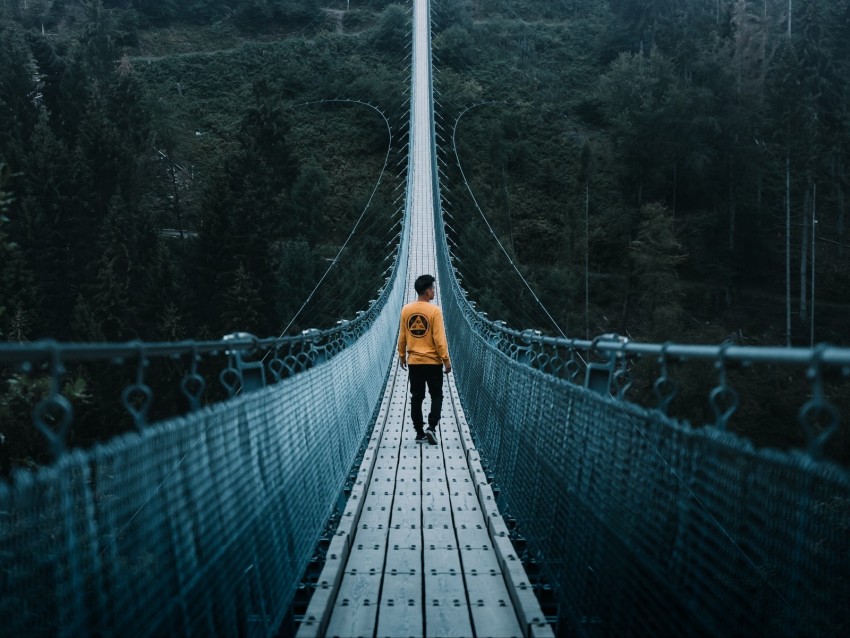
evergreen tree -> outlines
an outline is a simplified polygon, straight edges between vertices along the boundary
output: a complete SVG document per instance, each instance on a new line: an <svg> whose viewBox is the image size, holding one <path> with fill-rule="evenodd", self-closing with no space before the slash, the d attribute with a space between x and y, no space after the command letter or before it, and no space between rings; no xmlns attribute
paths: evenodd
<svg viewBox="0 0 850 638"><path fill-rule="evenodd" d="M110 119L115 125L122 140L122 145L128 145L135 155L140 155L147 151L151 133L151 109L146 102L143 88L133 69L128 57L124 55L117 72L113 78L109 93L108 110Z"/></svg>
<svg viewBox="0 0 850 638"><path fill-rule="evenodd" d="M115 65L118 55L113 38L114 28L111 12L104 8L101 0L86 0L85 10L86 22L80 37L80 41L88 77L104 86L108 85L115 70Z"/></svg>
<svg viewBox="0 0 850 638"><path fill-rule="evenodd" d="M65 70L65 63L57 55L51 43L45 36L28 31L27 36L28 43L42 79L48 85L54 85L60 80Z"/></svg>
<svg viewBox="0 0 850 638"><path fill-rule="evenodd" d="M35 129L20 168L20 213L11 221L15 237L20 244L27 260L32 266L41 295L45 301L43 311L48 329L56 332L50 336L57 338L68 337L67 329L77 287L87 274L76 269L75 260L77 241L90 246L90 227L76 224L78 206L82 206L75 179L75 166L66 145L55 136L48 123L46 111L41 117Z"/></svg>
<svg viewBox="0 0 850 638"><path fill-rule="evenodd" d="M141 336L133 328L129 321L130 312L129 299L131 294L126 252L122 251L117 254L104 253L98 263L98 269L92 291L92 307L97 324L104 339L108 341L124 341Z"/></svg>
<svg viewBox="0 0 850 638"><path fill-rule="evenodd" d="M240 127L241 154L228 162L228 179L233 209L229 212L239 220L223 243L228 246L234 263L240 264L258 287L260 301L256 309L262 326L271 331L278 323L274 316L272 293L274 266L273 244L284 236L298 232L297 228L314 229L316 223L310 220L294 220L288 210L290 206L290 189L298 173L298 166L288 140L290 124L279 105L279 99L267 81L261 80L253 85L254 104L246 111Z"/></svg>
<svg viewBox="0 0 850 638"><path fill-rule="evenodd" d="M39 29L49 17L49 10L52 0L8 0L8 4L12 4L13 19L17 20L27 29Z"/></svg>
<svg viewBox="0 0 850 638"><path fill-rule="evenodd" d="M264 304L259 287L249 273L243 264L239 264L237 268L225 282L227 286L224 296L221 310L220 329L222 334L234 332L246 332L263 335L266 333L265 322L261 314L261 310Z"/></svg>
<svg viewBox="0 0 850 638"><path fill-rule="evenodd" d="M298 173L297 164L288 141L290 125L280 105L280 99L267 80L263 79L254 83L252 90L254 102L247 110L241 124L240 134L244 160L243 170L248 181L263 192L267 196L274 196L282 190L291 186Z"/></svg>
<svg viewBox="0 0 850 638"><path fill-rule="evenodd" d="M119 189L130 196L135 193L138 186L137 162L133 150L110 117L109 104L106 96L93 84L86 114L81 123L76 142L75 155L83 198L92 216L87 222L97 228L107 213L109 202Z"/></svg>
<svg viewBox="0 0 850 638"><path fill-rule="evenodd" d="M321 262L304 238L280 242L275 248L278 258L276 274L275 309L282 324L279 329L283 330L287 324L294 320L288 334L295 334L311 326L304 323L307 316L303 313L296 315L306 301L321 275Z"/></svg>
<svg viewBox="0 0 850 638"><path fill-rule="evenodd" d="M272 14L275 20L280 24L303 24L315 21L322 13L324 5L317 0L267 0L272 10Z"/></svg>
<svg viewBox="0 0 850 638"><path fill-rule="evenodd" d="M806 97L816 127L814 143L809 147L809 163L813 172L823 176L829 171L829 166L842 161L848 147L847 133L850 129L850 118L847 111L847 99L850 94L850 78L846 75L850 68L850 53L838 41L850 36L850 3L807 3L798 15L796 23L802 35L797 41Z"/></svg>
<svg viewBox="0 0 850 638"><path fill-rule="evenodd" d="M735 71L737 88L739 93L758 96L762 94L765 77L778 42L772 36L777 26L777 19L768 12L767 2L756 3L751 0L734 0L731 17L733 48L733 67Z"/></svg>
<svg viewBox="0 0 850 638"><path fill-rule="evenodd" d="M633 39L633 50L641 51L648 50L656 45L655 36L660 22L666 20L678 3L673 0L642 0L638 2L631 0L609 0L612 11L622 19Z"/></svg>
<svg viewBox="0 0 850 638"><path fill-rule="evenodd" d="M298 177L292 187L291 198L291 203L287 208L288 236L293 237L304 236L311 247L315 246L325 226L323 214L324 205L329 189L328 179L322 168L315 164L309 164L302 167Z"/></svg>
<svg viewBox="0 0 850 638"><path fill-rule="evenodd" d="M440 0L437 2L432 3L432 23L435 35L445 30L453 27L457 27L465 31L472 27L472 20L470 12L470 5L469 0Z"/></svg>
<svg viewBox="0 0 850 638"><path fill-rule="evenodd" d="M630 256L632 267L631 293L638 318L644 329L640 334L646 334L649 339L662 340L679 333L682 319L682 291L676 267L684 260L679 242L674 232L670 212L663 206L656 204L646 204L641 209L641 220L636 240L631 243Z"/></svg>
<svg viewBox="0 0 850 638"><path fill-rule="evenodd" d="M82 51L79 46L75 46L71 52L66 57L65 70L58 83L44 87L50 92L45 95L50 96L48 107L51 123L56 134L66 140L67 144L71 147L76 143L77 134L88 111L88 105L92 83L89 77Z"/></svg>
<svg viewBox="0 0 850 638"><path fill-rule="evenodd" d="M140 282L137 303L139 317L137 330L144 331L145 339L160 340L175 340L190 337L186 330L190 298L186 293L185 287L188 280L183 271L184 265L183 260L178 261L163 239L150 231L147 236L155 242L142 238L140 245L144 250L144 262L133 272L134 280Z"/></svg>
<svg viewBox="0 0 850 638"><path fill-rule="evenodd" d="M0 309L0 339L7 339L13 341L30 341L43 331L43 325L39 310L41 303L33 274L18 247L3 236L3 232L0 227L0 295L3 299ZM0 213L0 224L2 224L2 213Z"/></svg>
<svg viewBox="0 0 850 638"><path fill-rule="evenodd" d="M93 304L81 294L78 295L73 307L73 311L71 315L71 337L76 341L93 343L106 341L106 337L104 333L95 309Z"/></svg>
<svg viewBox="0 0 850 638"><path fill-rule="evenodd" d="M668 109L673 93L677 90L675 70L669 58L665 57L656 47L648 53L623 54L612 64L609 72L600 78L599 95L612 127L612 134L620 152L625 187L631 200L639 205L648 200L664 199L667 181L672 174L669 168L671 158L669 149L675 141L668 124Z"/></svg>
<svg viewBox="0 0 850 638"><path fill-rule="evenodd" d="M9 302L8 297L14 289L14 281L10 281L10 266L16 258L16 246L9 241L4 227L8 219L5 215L9 209L11 197L5 190L9 179L9 166L4 162L0 160L0 339L7 339L6 335L11 333L9 315L16 313Z"/></svg>
<svg viewBox="0 0 850 638"><path fill-rule="evenodd" d="M181 11L190 21L202 24L208 24L213 22L224 15L229 14L231 10L226 0L191 0L185 5L188 10Z"/></svg>
<svg viewBox="0 0 850 638"><path fill-rule="evenodd" d="M226 167L218 173L217 178L212 180L202 199L196 237L192 244L190 282L189 293L194 296L195 322L199 335L212 336L217 334L217 315L221 304L225 276L229 273L235 272L237 266L234 254L235 212L237 205L237 199L231 189L228 177L228 171Z"/></svg>
<svg viewBox="0 0 850 638"><path fill-rule="evenodd" d="M134 203L127 201L120 192L110 203L110 210L102 225L98 246L100 254L99 270L104 270L107 265L126 282L125 287L128 293L127 304L119 313L124 316L129 338L149 338L153 334L161 307L176 297L173 268L164 250L162 242L150 217Z"/></svg>
<svg viewBox="0 0 850 638"><path fill-rule="evenodd" d="M38 120L39 106L43 99L41 88L34 78L34 68L21 30L16 24L0 24L0 147L7 162L16 167L20 165L21 155Z"/></svg>

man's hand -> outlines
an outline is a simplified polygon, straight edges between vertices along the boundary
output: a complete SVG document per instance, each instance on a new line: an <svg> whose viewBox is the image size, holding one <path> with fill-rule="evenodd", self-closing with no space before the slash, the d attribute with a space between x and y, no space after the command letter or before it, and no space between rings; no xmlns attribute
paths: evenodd
<svg viewBox="0 0 850 638"><path fill-rule="evenodd" d="M405 370L407 370L407 364L405 358L401 357L400 356L399 361L400 367Z"/></svg>
<svg viewBox="0 0 850 638"><path fill-rule="evenodd" d="M452 367L450 362L446 362L445 364L444 362L444 373L447 374L451 372L452 368Z"/></svg>

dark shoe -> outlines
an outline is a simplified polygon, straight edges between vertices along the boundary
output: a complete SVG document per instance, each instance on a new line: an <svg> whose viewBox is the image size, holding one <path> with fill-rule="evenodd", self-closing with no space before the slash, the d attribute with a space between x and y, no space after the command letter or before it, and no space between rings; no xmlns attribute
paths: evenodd
<svg viewBox="0 0 850 638"><path fill-rule="evenodd" d="M425 433L417 433L415 439L416 443L424 443L428 441L429 440Z"/></svg>
<svg viewBox="0 0 850 638"><path fill-rule="evenodd" d="M428 442L432 445L437 445L438 442L435 431L431 428L428 428L425 433L425 437L426 437Z"/></svg>

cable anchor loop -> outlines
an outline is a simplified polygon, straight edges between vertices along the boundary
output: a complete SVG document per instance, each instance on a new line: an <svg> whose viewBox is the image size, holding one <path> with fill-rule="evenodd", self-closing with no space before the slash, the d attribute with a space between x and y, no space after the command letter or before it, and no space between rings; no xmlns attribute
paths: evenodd
<svg viewBox="0 0 850 638"><path fill-rule="evenodd" d="M715 416L714 426L720 430L725 431L729 420L739 406L739 393L728 384L727 363L727 351L730 344L726 343L721 346L720 352L714 366L718 373L718 385L712 389L709 395L709 404Z"/></svg>
<svg viewBox="0 0 850 638"><path fill-rule="evenodd" d="M801 407L798 416L798 421L806 438L808 446L808 454L815 460L822 458L823 449L830 438L838 429L840 425L840 414L836 406L827 400L824 389L823 368L823 356L828 344L820 344L815 348L806 375L810 382L812 391L810 400Z"/></svg>
<svg viewBox="0 0 850 638"><path fill-rule="evenodd" d="M191 365L189 373L183 377L180 384L181 390L188 400L190 411L197 411L201 406L201 398L206 386L203 376L197 372L199 357L197 344L194 344L191 353Z"/></svg>
<svg viewBox="0 0 850 638"><path fill-rule="evenodd" d="M143 432L147 424L148 413L153 400L153 393L150 387L144 381L145 370L148 365L145 343L135 341L134 345L138 353L138 360L135 383L128 386L122 391L122 401L125 408L133 419L134 426L138 432Z"/></svg>
<svg viewBox="0 0 850 638"><path fill-rule="evenodd" d="M49 394L36 405L32 413L33 424L47 439L52 455L57 458L67 449L66 442L68 430L73 419L73 407L69 400L61 393L61 379L66 370L62 361L59 349L56 343L50 342L47 347L50 354L50 379Z"/></svg>
<svg viewBox="0 0 850 638"><path fill-rule="evenodd" d="M623 337L621 341L620 350L616 354L617 363L616 368L613 374L613 383L616 389L616 398L619 400L625 400L625 396L633 385L633 377L629 365L629 360L625 351L629 342L629 338Z"/></svg>

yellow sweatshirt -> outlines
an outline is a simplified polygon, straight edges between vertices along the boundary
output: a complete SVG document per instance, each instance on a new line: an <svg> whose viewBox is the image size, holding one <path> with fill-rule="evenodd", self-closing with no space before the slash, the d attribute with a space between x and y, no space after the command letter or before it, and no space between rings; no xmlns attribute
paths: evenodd
<svg viewBox="0 0 850 638"><path fill-rule="evenodd" d="M400 358L410 364L431 364L438 365L450 362L441 308L428 302L416 301L405 305L402 309L398 342L398 352Z"/></svg>

